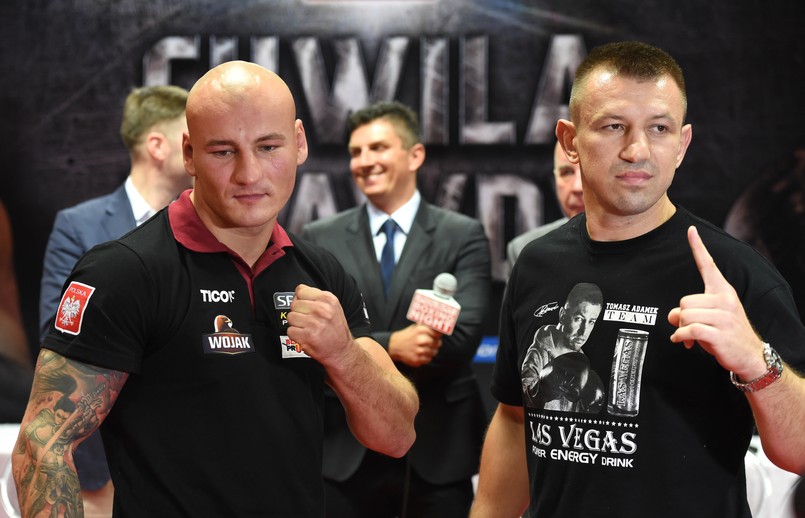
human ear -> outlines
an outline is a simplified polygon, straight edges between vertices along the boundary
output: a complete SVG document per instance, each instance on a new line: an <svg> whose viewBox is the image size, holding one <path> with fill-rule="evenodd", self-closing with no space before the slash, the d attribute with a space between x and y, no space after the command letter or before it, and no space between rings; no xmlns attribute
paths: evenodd
<svg viewBox="0 0 805 518"><path fill-rule="evenodd" d="M578 152L575 145L576 130L575 126L571 121L564 119L558 119L555 132L559 143L563 150L567 158L571 163L575 164L579 163L579 159Z"/></svg>
<svg viewBox="0 0 805 518"><path fill-rule="evenodd" d="M193 148L190 142L188 132L183 134L182 148L183 160L186 171L195 178L196 174L193 159Z"/></svg>
<svg viewBox="0 0 805 518"><path fill-rule="evenodd" d="M302 165L306 160L308 156L308 147L305 130L301 120L297 119L295 122L295 130L297 153L297 165Z"/></svg>

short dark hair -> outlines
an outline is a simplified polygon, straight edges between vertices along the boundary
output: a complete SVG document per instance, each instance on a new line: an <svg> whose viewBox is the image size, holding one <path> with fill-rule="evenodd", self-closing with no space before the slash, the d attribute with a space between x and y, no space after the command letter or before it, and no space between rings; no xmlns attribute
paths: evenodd
<svg viewBox="0 0 805 518"><path fill-rule="evenodd" d="M351 113L348 122L348 129L350 134L359 127L370 123L378 119L386 119L393 125L405 148L408 149L421 142L419 123L417 115L411 108L397 101L380 101Z"/></svg>
<svg viewBox="0 0 805 518"><path fill-rule="evenodd" d="M185 114L188 92L180 87L169 85L159 85L132 89L126 99L124 105L120 131L121 138L130 152L141 142L143 136L159 123L172 121Z"/></svg>
<svg viewBox="0 0 805 518"><path fill-rule="evenodd" d="M573 287L568 295L565 305L565 307L577 307L584 302L603 307L603 296L601 290L597 285L590 283L578 283Z"/></svg>
<svg viewBox="0 0 805 518"><path fill-rule="evenodd" d="M679 88L683 99L683 119L687 109L687 99L685 82L682 70L674 58L660 48L639 41L624 41L605 44L594 48L577 68L572 87L569 106L571 115L576 120L578 116L578 98L581 86L589 75L598 68L604 68L620 76L641 80L653 80L665 75L671 76Z"/></svg>

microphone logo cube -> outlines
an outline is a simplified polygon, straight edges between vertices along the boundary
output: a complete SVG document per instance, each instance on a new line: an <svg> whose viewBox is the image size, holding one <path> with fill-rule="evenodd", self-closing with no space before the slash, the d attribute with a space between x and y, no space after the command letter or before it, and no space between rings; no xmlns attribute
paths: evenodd
<svg viewBox="0 0 805 518"><path fill-rule="evenodd" d="M432 290L421 290L416 290L412 299L406 316L409 320L419 324L425 325L445 335L451 335L455 326L460 310L460 305L452 298L444 298L434 295Z"/></svg>

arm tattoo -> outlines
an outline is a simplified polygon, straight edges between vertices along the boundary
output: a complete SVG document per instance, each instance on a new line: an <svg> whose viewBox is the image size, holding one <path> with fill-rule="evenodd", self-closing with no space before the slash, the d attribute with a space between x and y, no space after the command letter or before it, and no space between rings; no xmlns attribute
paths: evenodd
<svg viewBox="0 0 805 518"><path fill-rule="evenodd" d="M80 488L72 457L75 447L96 429L109 412L127 377L127 373L97 367L69 359L43 348L37 362L31 394L13 456L13 468L21 510L24 517L35 516L44 511L50 516L83 516L83 509L79 494Z"/></svg>

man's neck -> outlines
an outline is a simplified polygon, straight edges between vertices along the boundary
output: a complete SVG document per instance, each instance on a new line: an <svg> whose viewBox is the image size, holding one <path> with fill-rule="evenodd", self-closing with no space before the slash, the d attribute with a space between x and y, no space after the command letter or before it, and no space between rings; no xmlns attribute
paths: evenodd
<svg viewBox="0 0 805 518"><path fill-rule="evenodd" d="M586 207L586 227L591 240L604 242L621 241L635 238L645 234L657 228L670 219L676 211L676 207L671 202L665 195L658 202L647 210L638 214L630 215L607 214L604 210L599 210L595 207Z"/></svg>
<svg viewBox="0 0 805 518"><path fill-rule="evenodd" d="M416 187L414 189L402 196L379 198L381 197L369 198L368 200L375 208L389 215L394 213L404 205L410 201L416 192Z"/></svg>
<svg viewBox="0 0 805 518"><path fill-rule="evenodd" d="M169 180L161 171L149 170L143 167L132 167L130 175L133 185L147 203L155 210L159 210L166 206L180 194L181 188Z"/></svg>
<svg viewBox="0 0 805 518"><path fill-rule="evenodd" d="M199 217L210 232L216 239L238 255L252 269L268 247L276 222L276 218L258 227L229 227L217 221L210 214L205 208L200 209L191 193L191 200Z"/></svg>

